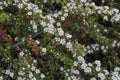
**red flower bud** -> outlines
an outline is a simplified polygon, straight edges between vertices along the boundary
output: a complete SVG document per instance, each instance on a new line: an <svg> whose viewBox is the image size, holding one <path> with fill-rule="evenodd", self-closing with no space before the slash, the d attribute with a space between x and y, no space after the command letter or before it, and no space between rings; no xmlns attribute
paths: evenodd
<svg viewBox="0 0 120 80"><path fill-rule="evenodd" d="M8 39L10 43L12 40L12 38L10 37Z"/></svg>
<svg viewBox="0 0 120 80"><path fill-rule="evenodd" d="M80 16L79 19L82 20L83 20L83 16Z"/></svg>
<svg viewBox="0 0 120 80"><path fill-rule="evenodd" d="M29 40L29 43L32 44L32 40Z"/></svg>
<svg viewBox="0 0 120 80"><path fill-rule="evenodd" d="M33 49L33 53L36 55L38 55L39 51L37 49Z"/></svg>
<svg viewBox="0 0 120 80"><path fill-rule="evenodd" d="M16 49L18 50L16 51L21 52L21 49L19 48Z"/></svg>
<svg viewBox="0 0 120 80"><path fill-rule="evenodd" d="M64 26L65 25L69 24L68 20L65 20L64 22Z"/></svg>
<svg viewBox="0 0 120 80"><path fill-rule="evenodd" d="M56 45L53 45L53 48L56 48Z"/></svg>
<svg viewBox="0 0 120 80"><path fill-rule="evenodd" d="M4 39L5 37L6 36L2 35L1 38Z"/></svg>

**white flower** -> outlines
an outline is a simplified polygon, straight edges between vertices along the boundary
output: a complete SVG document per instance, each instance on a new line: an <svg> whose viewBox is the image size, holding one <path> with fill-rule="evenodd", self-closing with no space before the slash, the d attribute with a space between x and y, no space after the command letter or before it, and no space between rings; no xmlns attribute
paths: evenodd
<svg viewBox="0 0 120 80"><path fill-rule="evenodd" d="M106 32L107 32L107 29L103 30Z"/></svg>
<svg viewBox="0 0 120 80"><path fill-rule="evenodd" d="M36 78L34 77L29 80L36 80Z"/></svg>
<svg viewBox="0 0 120 80"><path fill-rule="evenodd" d="M84 63L85 61L85 60L82 56L78 56L77 58L79 63Z"/></svg>
<svg viewBox="0 0 120 80"><path fill-rule="evenodd" d="M67 80L73 80L69 77L67 77Z"/></svg>
<svg viewBox="0 0 120 80"><path fill-rule="evenodd" d="M18 75L22 75L22 77L25 73L24 74L21 70L19 73L18 71Z"/></svg>
<svg viewBox="0 0 120 80"><path fill-rule="evenodd" d="M58 15L62 15L62 12L60 11L59 10Z"/></svg>
<svg viewBox="0 0 120 80"><path fill-rule="evenodd" d="M61 67L60 70L63 71L64 69L65 68Z"/></svg>
<svg viewBox="0 0 120 80"><path fill-rule="evenodd" d="M79 75L79 70L75 70L74 69L73 74L75 74Z"/></svg>
<svg viewBox="0 0 120 80"><path fill-rule="evenodd" d="M17 5L19 9L23 8L23 4L18 3L20 4Z"/></svg>
<svg viewBox="0 0 120 80"><path fill-rule="evenodd" d="M69 74L67 73L64 75L69 76Z"/></svg>
<svg viewBox="0 0 120 80"><path fill-rule="evenodd" d="M33 76L33 74L31 73L29 73L29 78L32 78Z"/></svg>
<svg viewBox="0 0 120 80"><path fill-rule="evenodd" d="M100 65L99 67L98 65L95 69L97 70L95 71L100 71L101 69Z"/></svg>
<svg viewBox="0 0 120 80"><path fill-rule="evenodd" d="M90 49L90 48L89 44L86 48L89 49Z"/></svg>
<svg viewBox="0 0 120 80"><path fill-rule="evenodd" d="M9 76L12 77L14 76L14 73L10 73Z"/></svg>
<svg viewBox="0 0 120 80"><path fill-rule="evenodd" d="M67 5L68 9L71 5L71 3L67 3L66 7Z"/></svg>
<svg viewBox="0 0 120 80"><path fill-rule="evenodd" d="M40 44L40 41L36 40L35 42L38 44Z"/></svg>
<svg viewBox="0 0 120 80"><path fill-rule="evenodd" d="M81 66L81 69L85 69L87 66L86 62L85 64L84 62Z"/></svg>
<svg viewBox="0 0 120 80"><path fill-rule="evenodd" d="M115 71L116 72L113 72L110 74L117 77L119 73Z"/></svg>
<svg viewBox="0 0 120 80"><path fill-rule="evenodd" d="M61 17L61 20L64 21L65 19L65 17Z"/></svg>
<svg viewBox="0 0 120 80"><path fill-rule="evenodd" d="M111 79L114 80L120 80L116 78L118 77L112 76Z"/></svg>
<svg viewBox="0 0 120 80"><path fill-rule="evenodd" d="M18 77L17 80L23 80L22 77Z"/></svg>
<svg viewBox="0 0 120 80"><path fill-rule="evenodd" d="M66 44L66 48L71 49L72 49L72 45L71 42L67 42Z"/></svg>
<svg viewBox="0 0 120 80"><path fill-rule="evenodd" d="M42 52L46 53L47 51L47 49L46 48L42 48Z"/></svg>
<svg viewBox="0 0 120 80"><path fill-rule="evenodd" d="M40 76L42 79L46 77L44 76L46 75L42 74Z"/></svg>
<svg viewBox="0 0 120 80"><path fill-rule="evenodd" d="M107 11L109 8L109 6L104 6L104 7Z"/></svg>
<svg viewBox="0 0 120 80"><path fill-rule="evenodd" d="M101 46L102 51L105 47L106 46Z"/></svg>
<svg viewBox="0 0 120 80"><path fill-rule="evenodd" d="M30 68L30 65L28 63L27 67Z"/></svg>
<svg viewBox="0 0 120 80"><path fill-rule="evenodd" d="M65 34L67 39L72 38L72 35L65 33L67 34Z"/></svg>
<svg viewBox="0 0 120 80"><path fill-rule="evenodd" d="M54 13L56 14L52 15L56 18L58 17L58 14Z"/></svg>
<svg viewBox="0 0 120 80"><path fill-rule="evenodd" d="M56 24L58 27L62 25L61 24L60 22L56 22L58 23Z"/></svg>
<svg viewBox="0 0 120 80"><path fill-rule="evenodd" d="M95 31L100 32L100 30L98 29Z"/></svg>
<svg viewBox="0 0 120 80"><path fill-rule="evenodd" d="M93 66L92 63L88 63L88 66L92 67Z"/></svg>
<svg viewBox="0 0 120 80"><path fill-rule="evenodd" d="M105 48L103 51L104 53L108 51L106 50Z"/></svg>
<svg viewBox="0 0 120 80"><path fill-rule="evenodd" d="M41 70L37 69L35 70L36 74L39 74L41 72L39 71Z"/></svg>
<svg viewBox="0 0 120 80"><path fill-rule="evenodd" d="M98 60L96 60L95 63L97 66L101 66L101 62Z"/></svg>
<svg viewBox="0 0 120 80"><path fill-rule="evenodd" d="M32 66L31 70L34 71L35 71L36 67L34 66Z"/></svg>
<svg viewBox="0 0 120 80"><path fill-rule="evenodd" d="M119 72L120 71L120 67L115 67L114 70L115 71Z"/></svg>
<svg viewBox="0 0 120 80"><path fill-rule="evenodd" d="M107 70L103 70L105 74L105 75L109 75L109 72Z"/></svg>
<svg viewBox="0 0 120 80"><path fill-rule="evenodd" d="M95 6L95 2L93 2L89 5L91 6Z"/></svg>
<svg viewBox="0 0 120 80"><path fill-rule="evenodd" d="M100 14L102 13L101 10L98 10L97 13Z"/></svg>
<svg viewBox="0 0 120 80"><path fill-rule="evenodd" d="M27 15L32 15L32 12L28 12Z"/></svg>
<svg viewBox="0 0 120 80"><path fill-rule="evenodd" d="M3 80L3 77L1 75L0 80Z"/></svg>
<svg viewBox="0 0 120 80"><path fill-rule="evenodd" d="M89 6L90 5L87 1L85 4L85 6ZM80 7L80 6L79 5L79 7Z"/></svg>
<svg viewBox="0 0 120 80"><path fill-rule="evenodd" d="M106 2L104 1L106 0L102 0L102 3Z"/></svg>
<svg viewBox="0 0 120 80"><path fill-rule="evenodd" d="M59 35L62 36L64 35L64 32L62 28L57 28L58 32Z"/></svg>
<svg viewBox="0 0 120 80"><path fill-rule="evenodd" d="M46 1L48 0L43 0L44 3L48 2Z"/></svg>
<svg viewBox="0 0 120 80"><path fill-rule="evenodd" d="M96 78L94 77L92 78L89 79L91 80L96 80Z"/></svg>
<svg viewBox="0 0 120 80"><path fill-rule="evenodd" d="M10 70L6 70L6 72L5 72L7 75L10 74Z"/></svg>
<svg viewBox="0 0 120 80"><path fill-rule="evenodd" d="M98 73L98 77L102 80L106 79L105 78L105 75L102 73Z"/></svg>
<svg viewBox="0 0 120 80"><path fill-rule="evenodd" d="M74 64L74 66L78 66L78 62L76 61L72 64Z"/></svg>
<svg viewBox="0 0 120 80"><path fill-rule="evenodd" d="M93 70L89 67L85 67L87 68L84 68L84 72L87 73L91 73L92 71Z"/></svg>
<svg viewBox="0 0 120 80"><path fill-rule="evenodd" d="M80 1L85 3L86 1L87 0L82 0Z"/></svg>
<svg viewBox="0 0 120 80"><path fill-rule="evenodd" d="M108 17L106 16L103 17L104 20L108 20Z"/></svg>
<svg viewBox="0 0 120 80"><path fill-rule="evenodd" d="M76 69L76 74L80 75L79 74L81 73L77 70Z"/></svg>
<svg viewBox="0 0 120 80"><path fill-rule="evenodd" d="M99 49L97 46L96 50L98 51Z"/></svg>
<svg viewBox="0 0 120 80"><path fill-rule="evenodd" d="M114 43L113 42L112 47L115 47L117 45Z"/></svg>
<svg viewBox="0 0 120 80"><path fill-rule="evenodd" d="M56 37L55 36L55 41L60 41L60 38Z"/></svg>
<svg viewBox="0 0 120 80"><path fill-rule="evenodd" d="M44 27L47 25L45 21L42 21L40 24Z"/></svg>
<svg viewBox="0 0 120 80"><path fill-rule="evenodd" d="M72 80L77 80L76 76L74 75L71 76Z"/></svg>
<svg viewBox="0 0 120 80"><path fill-rule="evenodd" d="M64 17L67 17L68 15L68 13L64 13Z"/></svg>
<svg viewBox="0 0 120 80"><path fill-rule="evenodd" d="M19 53L21 57L22 56L24 55L24 54L23 50L22 52Z"/></svg>
<svg viewBox="0 0 120 80"><path fill-rule="evenodd" d="M34 24L33 27L33 29L37 29L37 25Z"/></svg>
<svg viewBox="0 0 120 80"><path fill-rule="evenodd" d="M66 42L66 40L65 39L61 39L60 42L60 44L64 45Z"/></svg>

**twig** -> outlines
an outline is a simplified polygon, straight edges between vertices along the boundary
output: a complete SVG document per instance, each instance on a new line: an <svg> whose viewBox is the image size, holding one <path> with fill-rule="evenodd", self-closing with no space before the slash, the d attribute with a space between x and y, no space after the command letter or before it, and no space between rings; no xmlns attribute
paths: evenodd
<svg viewBox="0 0 120 80"><path fill-rule="evenodd" d="M23 44L22 40L21 42L19 42L11 46L11 50L14 51L15 51L17 47L18 47L22 44ZM34 39L38 37L38 36L42 36L43 32L42 31L35 33L32 37L32 39Z"/></svg>

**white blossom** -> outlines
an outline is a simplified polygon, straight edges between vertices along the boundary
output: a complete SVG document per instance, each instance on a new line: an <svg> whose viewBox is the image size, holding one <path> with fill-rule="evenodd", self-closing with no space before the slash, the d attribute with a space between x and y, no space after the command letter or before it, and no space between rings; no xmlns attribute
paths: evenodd
<svg viewBox="0 0 120 80"><path fill-rule="evenodd" d="M28 12L27 15L31 16L32 14L32 12Z"/></svg>
<svg viewBox="0 0 120 80"><path fill-rule="evenodd" d="M95 68L97 72L101 70L101 68L102 67L98 66Z"/></svg>
<svg viewBox="0 0 120 80"><path fill-rule="evenodd" d="M78 62L75 61L73 64L75 65L73 66L78 66Z"/></svg>
<svg viewBox="0 0 120 80"><path fill-rule="evenodd" d="M59 35L62 36L64 35L64 32L62 28L57 28L58 32Z"/></svg>
<svg viewBox="0 0 120 80"><path fill-rule="evenodd" d="M98 80L94 77L92 78L89 79L91 80Z"/></svg>
<svg viewBox="0 0 120 80"><path fill-rule="evenodd" d="M36 67L34 66L32 66L31 70L34 71L35 71Z"/></svg>
<svg viewBox="0 0 120 80"><path fill-rule="evenodd" d="M80 1L85 3L86 1L87 0L82 0Z"/></svg>
<svg viewBox="0 0 120 80"><path fill-rule="evenodd" d="M6 72L5 72L7 75L10 74L10 70L6 70Z"/></svg>
<svg viewBox="0 0 120 80"><path fill-rule="evenodd" d="M102 73L98 73L98 77L102 80L106 79L105 78L105 75Z"/></svg>
<svg viewBox="0 0 120 80"><path fill-rule="evenodd" d="M61 17L61 20L64 21L65 19L65 17Z"/></svg>
<svg viewBox="0 0 120 80"><path fill-rule="evenodd" d="M0 76L0 80L3 80L3 78L4 77Z"/></svg>
<svg viewBox="0 0 120 80"><path fill-rule="evenodd" d="M10 73L9 76L13 78L14 74L15 73Z"/></svg>
<svg viewBox="0 0 120 80"><path fill-rule="evenodd" d="M22 56L24 55L24 54L23 50L22 52L19 53L21 57Z"/></svg>
<svg viewBox="0 0 120 80"><path fill-rule="evenodd" d="M73 38L72 37L72 35L66 33L65 35L67 39Z"/></svg>
<svg viewBox="0 0 120 80"><path fill-rule="evenodd" d="M41 70L37 69L35 70L36 74L39 74L41 72L39 71Z"/></svg>
<svg viewBox="0 0 120 80"><path fill-rule="evenodd" d="M58 23L56 24L58 27L62 25L61 24L60 22L56 22Z"/></svg>
<svg viewBox="0 0 120 80"><path fill-rule="evenodd" d="M20 4L17 5L19 9L22 9L23 8L23 4L18 3Z"/></svg>
<svg viewBox="0 0 120 80"><path fill-rule="evenodd" d="M98 60L96 60L95 63L97 66L101 66L101 62Z"/></svg>
<svg viewBox="0 0 120 80"><path fill-rule="evenodd" d="M66 44L66 48L70 49L71 50L72 49L72 45L71 42L67 42Z"/></svg>
<svg viewBox="0 0 120 80"><path fill-rule="evenodd" d="M60 44L64 45L66 42L66 40L65 39L61 39L60 42Z"/></svg>
<svg viewBox="0 0 120 80"><path fill-rule="evenodd" d="M44 76L46 75L42 74L40 76L42 79L46 77Z"/></svg>
<svg viewBox="0 0 120 80"><path fill-rule="evenodd" d="M33 74L31 73L29 73L29 78L32 78L33 76Z"/></svg>
<svg viewBox="0 0 120 80"><path fill-rule="evenodd" d="M42 52L46 53L47 51L47 49L46 48L42 48Z"/></svg>

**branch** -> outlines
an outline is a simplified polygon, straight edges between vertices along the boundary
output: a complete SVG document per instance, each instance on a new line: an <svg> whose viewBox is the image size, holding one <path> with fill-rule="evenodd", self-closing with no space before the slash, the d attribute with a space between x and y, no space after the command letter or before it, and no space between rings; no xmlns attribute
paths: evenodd
<svg viewBox="0 0 120 80"><path fill-rule="evenodd" d="M19 42L11 46L11 50L14 51L15 51L17 47L18 47L22 44L23 44L22 40L21 42ZM43 35L43 31L42 31L35 33L32 37L32 39L34 39L38 37L38 36L42 36Z"/></svg>

